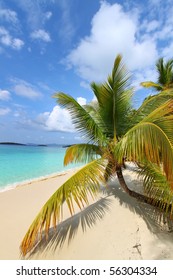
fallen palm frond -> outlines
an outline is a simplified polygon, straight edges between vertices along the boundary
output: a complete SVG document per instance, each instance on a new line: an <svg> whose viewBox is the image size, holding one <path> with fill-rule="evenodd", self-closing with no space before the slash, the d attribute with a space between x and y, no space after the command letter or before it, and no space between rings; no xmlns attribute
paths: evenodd
<svg viewBox="0 0 173 280"><path fill-rule="evenodd" d="M97 194L100 188L100 182L104 182L104 176L105 162L102 160L94 160L86 165L82 168L76 173L72 176L52 195L43 207L31 225L22 242L21 247L22 254L25 255L33 248L39 238L42 238L42 234L48 236L49 230L52 225L55 229L58 223L62 220L63 207L62 206L65 201L72 216L75 211L75 203L81 210L84 206L89 204L88 197L89 195L93 197Z"/></svg>

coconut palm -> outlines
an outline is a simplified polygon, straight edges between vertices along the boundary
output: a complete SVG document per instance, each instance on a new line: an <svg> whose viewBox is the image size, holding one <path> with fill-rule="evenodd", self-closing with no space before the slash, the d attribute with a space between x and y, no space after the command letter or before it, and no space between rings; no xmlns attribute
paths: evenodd
<svg viewBox="0 0 173 280"><path fill-rule="evenodd" d="M173 175L172 171L173 161L173 152L172 148L173 138L173 128L172 124L173 114L173 101L168 97L153 97L142 104L140 108L134 112L131 103L133 90L130 86L130 76L122 62L122 58L119 54L115 60L112 72L105 83L101 84L92 83L91 87L97 100L88 105L82 106L71 96L63 93L58 93L54 95L60 105L69 111L76 129L88 140L87 143L73 145L66 150L64 161L65 165L76 162L82 162L87 164L80 169L61 186L57 190L44 205L31 225L22 242L21 249L24 255L33 248L40 236L44 235L48 236L50 227L56 227L62 218L62 212L63 204L66 203L71 214L73 214L75 204L81 209L88 204L88 195L94 196L100 191L100 184L106 184L110 177L116 175L123 190L130 195L149 203L161 202L161 206L173 209L172 202ZM123 177L123 170L125 161L130 161L136 163L141 167L140 174L143 178L146 187L144 196L129 189Z"/></svg>
<svg viewBox="0 0 173 280"><path fill-rule="evenodd" d="M161 91L169 90L169 89L173 88L173 59L171 59L166 62L165 63L163 58L160 58L156 63L156 67L158 75L158 79L156 83L151 81L143 82L140 84L144 87L148 88L152 88L155 90L160 92Z"/></svg>

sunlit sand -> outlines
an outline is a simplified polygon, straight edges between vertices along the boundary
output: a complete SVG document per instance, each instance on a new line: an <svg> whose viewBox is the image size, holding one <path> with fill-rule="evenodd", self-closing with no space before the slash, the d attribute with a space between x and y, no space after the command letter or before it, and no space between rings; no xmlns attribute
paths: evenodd
<svg viewBox="0 0 173 280"><path fill-rule="evenodd" d="M173 234L171 222L167 222L166 217L163 217L159 211L130 197L122 191L116 179L110 182L107 188L102 188L96 200L90 200L90 205L86 207L80 212L76 207L76 213L72 218L65 204L64 207L64 218L55 231L51 228L48 240L42 239L26 257L28 259L59 259L63 260L68 259L91 259L95 260L104 259L115 259L126 260L131 259L135 260L142 259L173 259ZM71 170L59 176L55 176L23 185L14 189L0 193L0 219L1 223L0 240L0 259L21 259L20 248L20 244L28 228L40 209L46 201L62 183L66 181L75 171ZM129 170L124 170L125 178L130 188L141 191L141 185L135 173Z"/></svg>

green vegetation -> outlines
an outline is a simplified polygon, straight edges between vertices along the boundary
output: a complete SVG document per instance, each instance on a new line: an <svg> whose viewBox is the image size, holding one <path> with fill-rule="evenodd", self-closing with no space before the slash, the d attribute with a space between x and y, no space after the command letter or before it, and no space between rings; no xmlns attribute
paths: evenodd
<svg viewBox="0 0 173 280"><path fill-rule="evenodd" d="M156 205L172 213L173 209L173 174L172 170L173 164L173 127L172 123L173 117L173 102L171 93L164 91L144 101L138 109L134 111L132 105L132 100L133 90L130 85L130 77L123 63L120 55L118 55L115 60L112 72L105 83L101 84L92 83L91 86L97 100L88 105L82 106L72 97L63 93L58 93L54 96L59 104L70 112L74 124L76 128L84 137L88 139L87 143L70 146L67 150L64 160L64 164L66 165L72 162L83 162L87 164L63 184L50 198L43 207L31 225L22 242L21 247L22 254L24 255L34 247L40 235L48 235L50 227L55 226L61 221L63 204L67 203L69 210L73 215L75 203L81 209L88 204L88 195L96 196L100 188L100 183L106 184L110 177L116 175L123 190L130 195L147 203ZM135 163L138 167L140 176L143 178L145 193L142 195L130 190L123 177L123 170L126 161Z"/></svg>
<svg viewBox="0 0 173 280"><path fill-rule="evenodd" d="M173 59L171 59L166 62L165 63L163 58L161 58L157 61L156 65L156 69L158 74L158 79L156 83L151 81L143 82L142 81L141 85L147 88L152 88L158 92L168 90L168 91L172 88L173 90Z"/></svg>

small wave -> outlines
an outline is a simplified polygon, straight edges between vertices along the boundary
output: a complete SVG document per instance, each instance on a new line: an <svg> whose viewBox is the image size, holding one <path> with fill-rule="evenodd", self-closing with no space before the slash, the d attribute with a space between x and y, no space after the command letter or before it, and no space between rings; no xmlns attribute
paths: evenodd
<svg viewBox="0 0 173 280"><path fill-rule="evenodd" d="M56 177L65 175L66 174L70 171L74 171L74 172L78 170L80 168L78 167L73 167L75 168L71 168L69 169L63 170L59 172L48 174L44 176L40 176L38 177L25 180L17 182L0 187L0 193L3 192L5 192L16 188L19 187L29 184L39 181L42 181L47 180L47 179Z"/></svg>

